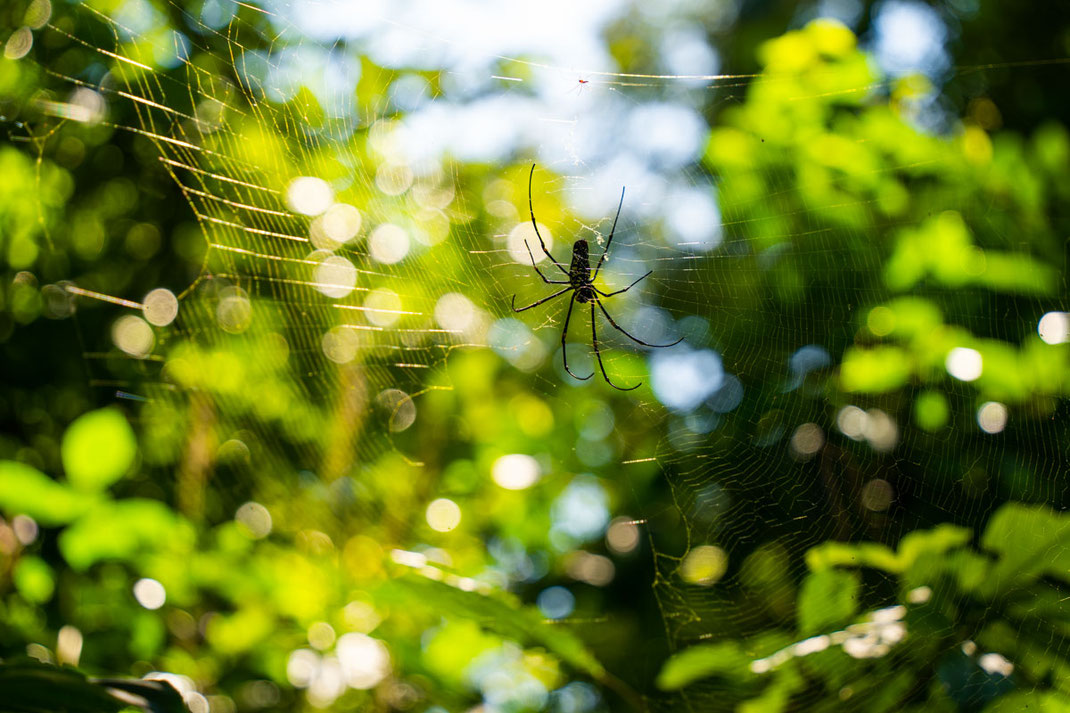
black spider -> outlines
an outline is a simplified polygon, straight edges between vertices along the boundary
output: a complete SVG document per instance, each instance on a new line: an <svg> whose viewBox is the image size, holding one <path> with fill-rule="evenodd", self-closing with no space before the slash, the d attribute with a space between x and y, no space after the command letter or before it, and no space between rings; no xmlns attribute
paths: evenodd
<svg viewBox="0 0 1070 713"><path fill-rule="evenodd" d="M567 269L549 253L538 229L533 212L532 199L532 179L535 165L533 164L529 177L529 211L532 223L543 250L553 264L569 279L562 281L549 280L537 267L530 246L524 241L533 267L542 280L548 284L568 285L563 289L522 308L515 308L515 294L512 299L512 310L517 313L533 308L568 292L572 292L561 338L564 366L569 375L579 380L586 380L594 376L580 377L573 373L567 363L566 337L574 302L591 303L592 343L601 372L609 385L621 391L628 391L638 388L642 382L626 389L613 384L605 370L599 348L596 328L595 309L596 304L612 326L633 341L647 347L664 348L673 346L683 340L683 336L671 344L650 344L635 337L619 326L604 307L600 298L605 298L626 292L653 272L649 271L624 288L608 293L601 292L593 283L608 254L623 201L624 193L623 189L617 212L603 253L592 272L589 261L589 246L586 240L581 239L574 241L571 264Z"/></svg>

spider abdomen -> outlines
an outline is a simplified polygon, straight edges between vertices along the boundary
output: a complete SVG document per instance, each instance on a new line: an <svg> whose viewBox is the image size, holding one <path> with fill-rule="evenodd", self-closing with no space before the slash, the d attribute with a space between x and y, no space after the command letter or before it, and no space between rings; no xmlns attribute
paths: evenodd
<svg viewBox="0 0 1070 713"><path fill-rule="evenodd" d="M577 291L577 299L581 302L588 302L592 297L581 295L581 288L591 285L588 241L581 239L574 242L571 261L568 273L570 285Z"/></svg>

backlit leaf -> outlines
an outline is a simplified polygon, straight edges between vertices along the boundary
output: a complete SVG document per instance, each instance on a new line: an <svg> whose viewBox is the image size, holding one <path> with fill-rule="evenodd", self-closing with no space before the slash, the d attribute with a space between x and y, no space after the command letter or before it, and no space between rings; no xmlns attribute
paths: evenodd
<svg viewBox="0 0 1070 713"><path fill-rule="evenodd" d="M66 486L55 481L31 466L16 461L0 461L0 507L6 515L26 514L44 525L57 525L69 522L86 510L92 504L85 496L74 492Z"/></svg>
<svg viewBox="0 0 1070 713"><path fill-rule="evenodd" d="M87 413L75 420L68 428L64 435L61 450L62 459L67 479L74 487L84 491L96 491L105 489L128 472L133 464L137 454L136 438L124 415L116 408L106 408Z"/></svg>

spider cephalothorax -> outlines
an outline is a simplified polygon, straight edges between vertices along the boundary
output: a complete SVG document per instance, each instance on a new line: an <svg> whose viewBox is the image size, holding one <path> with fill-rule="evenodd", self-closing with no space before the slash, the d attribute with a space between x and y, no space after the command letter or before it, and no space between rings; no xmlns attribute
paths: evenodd
<svg viewBox="0 0 1070 713"><path fill-rule="evenodd" d="M595 314L595 305L599 308L612 326L633 341L644 346L659 348L670 347L682 341L683 337L670 344L650 344L631 335L616 323L602 303L601 298L607 298L625 292L652 273L650 270L623 289L608 293L601 292L594 284L600 269L607 257L623 202L624 192L623 188L617 212L604 250L597 264L592 270L589 257L589 243L582 239L574 241L571 263L567 269L549 253L535 221L532 202L532 179L535 165L533 164L529 177L529 215L543 251L568 280L550 280L538 269L529 244L524 240L532 265L541 279L548 284L567 285L562 289L523 308L515 308L515 294L512 300L513 312L523 312L572 291L561 337L562 351L564 366L569 375L579 380L590 379L593 374L583 377L575 375L568 366L565 344L573 307L576 302L591 305L592 345L601 371L607 383L618 390L629 391L639 387L641 382L631 387L625 388L617 386L610 380L603 364L598 343Z"/></svg>

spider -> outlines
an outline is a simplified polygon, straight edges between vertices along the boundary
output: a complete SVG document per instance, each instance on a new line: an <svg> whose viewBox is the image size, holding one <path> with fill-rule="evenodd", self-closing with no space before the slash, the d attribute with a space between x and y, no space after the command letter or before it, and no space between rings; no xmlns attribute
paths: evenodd
<svg viewBox="0 0 1070 713"><path fill-rule="evenodd" d="M596 266L591 270L588 243L584 238L576 240L573 246L571 263L568 270L550 254L536 224L532 203L532 180L535 167L534 163L529 176L529 211L532 223L543 251L557 268L566 276L567 280L549 280L536 265L530 246L524 241L533 267L541 279L547 284L567 286L562 289L527 306L519 308L515 306L516 294L512 298L512 310L517 313L526 311L571 291L568 310L562 331L561 340L564 367L569 375L580 381L590 379L594 374L583 377L576 375L570 368L567 361L566 338L574 304L578 302L582 304L589 303L591 307L592 345L601 371L606 382L612 387L621 391L630 391L639 387L642 382L626 388L618 386L611 381L604 367L598 343L595 308L597 306L612 326L633 341L646 347L665 348L681 343L683 337L669 344L650 344L633 336L617 324L602 303L602 299L626 292L651 274L652 269L624 288L608 293L602 292L593 284L608 254L625 194L623 188L617 212L604 250Z"/></svg>

